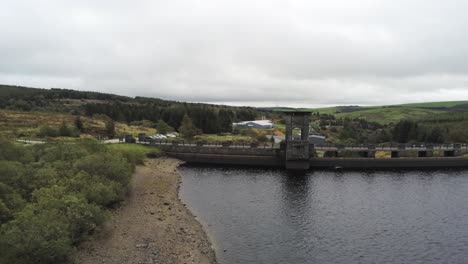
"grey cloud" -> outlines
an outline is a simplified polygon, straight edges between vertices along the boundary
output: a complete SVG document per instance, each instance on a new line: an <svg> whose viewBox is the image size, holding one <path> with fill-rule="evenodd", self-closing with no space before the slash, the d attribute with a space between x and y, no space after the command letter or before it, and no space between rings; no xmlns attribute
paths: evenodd
<svg viewBox="0 0 468 264"><path fill-rule="evenodd" d="M345 104L384 104L425 101L468 99L468 45L468 20L464 13L468 6L465 1L342 0L314 1L214 1L46 1L5 0L0 9L0 29L2 33L0 44L0 83L46 87L59 87L117 93L132 96L141 95L188 101L257 105L282 105L303 106Z"/></svg>

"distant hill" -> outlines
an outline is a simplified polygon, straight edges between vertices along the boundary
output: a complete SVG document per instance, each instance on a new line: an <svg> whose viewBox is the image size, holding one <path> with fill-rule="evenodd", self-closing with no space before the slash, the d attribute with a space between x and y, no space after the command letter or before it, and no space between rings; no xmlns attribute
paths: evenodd
<svg viewBox="0 0 468 264"><path fill-rule="evenodd" d="M446 114L444 113L468 110L468 101L449 101L447 102L437 102L419 103L395 105L365 107L359 106L341 106L322 108L309 109L309 110L323 114L330 114L334 115L338 118L344 117L355 118L362 118L372 122L377 122L383 124L395 123L404 119L418 119L428 117L433 115Z"/></svg>

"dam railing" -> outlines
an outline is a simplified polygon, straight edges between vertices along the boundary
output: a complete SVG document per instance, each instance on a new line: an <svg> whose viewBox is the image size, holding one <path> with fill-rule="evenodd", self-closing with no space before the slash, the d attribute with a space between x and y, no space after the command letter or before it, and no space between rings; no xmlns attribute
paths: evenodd
<svg viewBox="0 0 468 264"><path fill-rule="evenodd" d="M439 150L443 151L460 150L468 150L468 144L462 143L464 144L436 144L428 143L406 144L396 144L380 144L376 145L370 144L352 144L348 145L334 144L327 144L315 145L311 144L311 149L319 151L400 151L404 150L423 151L430 151ZM218 148L252 148L275 149L280 149L280 144L264 143L249 143L227 142L218 141L214 142L179 141L164 140L148 140L144 141L139 141L136 143L157 146L180 146L195 147Z"/></svg>

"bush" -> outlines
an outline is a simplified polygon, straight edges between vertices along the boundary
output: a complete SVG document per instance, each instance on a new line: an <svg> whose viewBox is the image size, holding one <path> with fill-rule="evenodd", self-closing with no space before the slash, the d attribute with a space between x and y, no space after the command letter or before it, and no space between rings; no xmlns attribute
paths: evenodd
<svg viewBox="0 0 468 264"><path fill-rule="evenodd" d="M21 196L21 195L12 188L4 183L0 183L0 224L7 222L13 218L13 214L23 209L25 204L25 200Z"/></svg>
<svg viewBox="0 0 468 264"><path fill-rule="evenodd" d="M40 210L34 205L29 205L24 210L17 214L16 218L7 224L2 225L0 232L0 252L2 252L2 263L66 263L69 253L72 247L72 242L70 236L70 225L64 215L55 210Z"/></svg>
<svg viewBox="0 0 468 264"><path fill-rule="evenodd" d="M58 129L56 129L51 127L47 125L44 125L39 128L39 132L37 134L38 137L57 137L61 136L66 137L79 137L80 135L80 131L75 127L69 127L64 121Z"/></svg>
<svg viewBox="0 0 468 264"><path fill-rule="evenodd" d="M129 162L134 166L137 165L142 165L145 158L145 153L137 150L125 149L124 149L117 151L112 151L117 155L121 155Z"/></svg>
<svg viewBox="0 0 468 264"><path fill-rule="evenodd" d="M125 192L121 184L110 180L104 177L91 175L85 172L78 172L72 177L66 179L62 182L69 192L76 193L80 193L86 198L88 202L102 206L107 206L121 200Z"/></svg>
<svg viewBox="0 0 468 264"><path fill-rule="evenodd" d="M7 140L3 139L0 138L0 160L7 160L11 161L14 160L22 162L27 162L31 161L32 157L29 152L25 151L24 147L18 146Z"/></svg>
<svg viewBox="0 0 468 264"><path fill-rule="evenodd" d="M133 168L132 162L136 164L142 160L140 153L126 152L116 150L110 151L92 141L85 141L70 145L61 144L55 145L44 144L30 147L16 146L8 142L0 141L0 146L6 146L0 150L0 178L0 263L22 264L37 263L66 263L74 244L78 243L100 226L107 217L105 207L121 200L126 192L130 181ZM31 158L25 159L17 153L22 153Z"/></svg>
<svg viewBox="0 0 468 264"><path fill-rule="evenodd" d="M53 211L65 217L68 224L72 242L74 243L79 241L104 221L105 215L97 205L88 202L81 194L68 192L64 186L53 186L49 188L45 188L35 191L33 196L36 203L34 205L37 210L42 212L47 211Z"/></svg>
<svg viewBox="0 0 468 264"><path fill-rule="evenodd" d="M259 135L255 136L255 139L259 142L263 143L268 142L268 138L264 135Z"/></svg>
<svg viewBox="0 0 468 264"><path fill-rule="evenodd" d="M132 168L128 161L122 156L114 153L107 152L105 153L95 154L87 156L79 160L75 163L74 168L77 171L83 171L91 175L97 175L102 176L110 180L115 181L119 183L123 186L127 186L129 184L132 172Z"/></svg>
<svg viewBox="0 0 468 264"><path fill-rule="evenodd" d="M39 128L39 133L38 131L37 136L42 137L56 137L60 134L59 133L57 130L46 125L44 125Z"/></svg>

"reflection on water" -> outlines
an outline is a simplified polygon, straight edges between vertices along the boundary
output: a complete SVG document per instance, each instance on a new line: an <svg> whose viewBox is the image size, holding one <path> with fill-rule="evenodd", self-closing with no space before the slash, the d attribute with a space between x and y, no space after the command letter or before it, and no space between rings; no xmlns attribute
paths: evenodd
<svg viewBox="0 0 468 264"><path fill-rule="evenodd" d="M220 263L431 263L467 263L468 257L468 171L402 172L342 172L318 171L305 174L292 174L281 170L235 169L196 167L182 167L181 171L183 178L181 196L200 218L217 244L217 253Z"/></svg>

